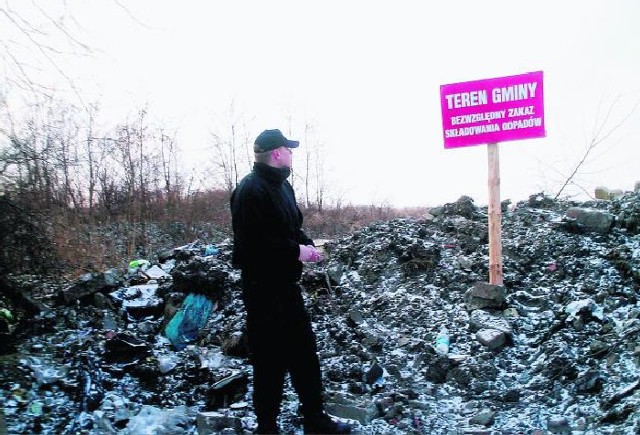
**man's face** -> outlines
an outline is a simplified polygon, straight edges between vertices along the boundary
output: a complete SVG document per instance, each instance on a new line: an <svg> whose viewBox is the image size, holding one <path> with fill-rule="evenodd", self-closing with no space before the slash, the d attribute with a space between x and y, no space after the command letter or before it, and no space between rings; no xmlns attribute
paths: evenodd
<svg viewBox="0 0 640 435"><path fill-rule="evenodd" d="M280 167L284 167L291 168L292 166L292 149L287 147L281 147L278 149L279 153L279 161Z"/></svg>

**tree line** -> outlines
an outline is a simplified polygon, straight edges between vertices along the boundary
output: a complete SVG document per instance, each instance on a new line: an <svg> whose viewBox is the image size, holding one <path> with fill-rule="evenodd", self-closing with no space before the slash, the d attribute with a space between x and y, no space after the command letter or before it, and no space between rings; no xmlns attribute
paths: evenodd
<svg viewBox="0 0 640 435"><path fill-rule="evenodd" d="M220 125L213 121L208 141L202 144L179 143L177 131L153 120L148 107L139 107L122 119L105 127L99 104L86 102L86 94L77 87L70 67L77 58L93 55L94 50L84 38L88 35L74 16L73 6L58 1L46 6L10 1L0 6L0 23L8 36L0 45L0 57L4 62L4 81L0 86L0 238L0 273L51 265L53 256L72 266L89 269L107 266L117 255L113 239L94 230L121 224L129 258L136 255L149 243L147 225L180 223L186 230L181 236L184 242L197 235L194 229L205 222L228 232L230 226L229 197L242 176L252 168L252 142L261 129L253 129L245 116L236 112L233 102ZM298 202L305 212L305 228L315 237L327 237L345 233L371 221L406 214L384 203L364 206L345 204L342 192L334 191L328 200L328 166L318 127L311 122L295 122L290 115L287 126L281 126L287 136L301 139L303 145L296 153L291 181L298 195ZM60 99L50 72L62 83L75 103ZM197 164L186 162L183 146L200 150ZM139 25L139 20L119 2L115 2L123 17ZM87 258L86 264L80 266L78 258Z"/></svg>
<svg viewBox="0 0 640 435"><path fill-rule="evenodd" d="M214 197L229 196L241 177L251 169L253 158L252 145L255 134L244 125L239 127L232 123L226 132L211 132L210 140L195 167L186 169L176 137L176 132L150 121L147 108L140 108L131 116L109 129L101 128L98 118L99 107L77 108L48 98L32 107L18 120L4 100L0 128L0 193L36 210L69 213L96 222L119 219L135 222L173 218L178 209L183 211L201 198L215 192ZM326 192L323 155L308 142L302 149L300 169L296 170L293 181L297 185L302 204L322 212ZM305 138L311 127L305 124ZM218 206L210 201L209 206Z"/></svg>
<svg viewBox="0 0 640 435"><path fill-rule="evenodd" d="M186 228L195 228L204 222L228 232L230 227L229 197L241 177L250 170L253 160L252 145L256 133L238 118L210 133L210 142L204 145L198 164L188 169L175 131L151 119L148 108L140 108L111 127L103 127L99 106L77 107L45 96L19 114L10 108L7 98L0 98L0 197L10 212L18 214L15 221L24 221L26 214L31 221L43 223L34 227L46 232L54 250L69 264L77 266L78 253L96 267L106 267L115 254L110 247L114 242L98 235L92 229L122 223L129 258L139 253L148 242L147 225L180 223ZM345 205L343 199L326 200L326 164L321 143L315 139L314 126L305 122L301 132L287 131L288 136L301 138L304 144L297 153L292 182L299 195L298 202L305 211L307 227L315 237L328 237L346 233L365 223L394 216L396 212L387 204L364 206ZM5 264L13 268L31 264L22 260L26 257L33 259L33 249L17 252L7 248L3 254ZM14 220L6 219L0 224L6 247L23 245L25 240L11 234ZM184 238L195 237L195 232L182 234ZM43 245L41 236L33 242Z"/></svg>

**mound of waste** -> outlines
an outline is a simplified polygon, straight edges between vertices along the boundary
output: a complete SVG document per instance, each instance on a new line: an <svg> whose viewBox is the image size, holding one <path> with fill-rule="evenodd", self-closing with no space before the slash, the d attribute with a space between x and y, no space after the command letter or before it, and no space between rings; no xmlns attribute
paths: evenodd
<svg viewBox="0 0 640 435"><path fill-rule="evenodd" d="M536 195L511 207L504 203L502 219L504 286L488 285L487 212L467 197L435 209L422 219L397 219L368 226L344 238L324 243L326 262L306 268L301 284L317 335L329 413L352 422L360 433L488 434L497 433L640 433L640 194L632 193L613 200L573 203ZM230 268L230 243L213 246L194 243L165 252L152 261L135 261L127 271L112 270L83 276L40 303L40 313L34 316L0 311L0 331L14 343L0 359L1 414L8 433L200 433L250 433L256 425L251 403L251 369L248 358L238 272ZM285 433L303 433L296 394L287 386L279 425Z"/></svg>

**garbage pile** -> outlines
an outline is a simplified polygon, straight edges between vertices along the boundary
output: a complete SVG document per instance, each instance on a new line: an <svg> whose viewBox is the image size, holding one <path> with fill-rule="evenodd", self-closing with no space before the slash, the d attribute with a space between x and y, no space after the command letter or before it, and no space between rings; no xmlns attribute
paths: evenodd
<svg viewBox="0 0 640 435"><path fill-rule="evenodd" d="M610 201L575 202L555 201L541 194L514 205L503 204L502 229L504 286L488 285L487 211L467 197L435 209L422 219L397 219L368 226L344 238L325 243L326 262L306 267L302 282L305 299L314 324L325 383L327 409L332 415L352 422L360 433L473 434L510 433L640 433L640 193L631 193ZM131 263L129 270L86 275L62 289L43 311L22 327L13 351L0 357L0 405L8 433L200 433L249 433L257 426L251 404L251 377L238 272L230 268L230 242L214 246L194 243L160 254L157 259ZM288 385L279 424L284 433L303 433L296 395ZM11 323L10 313L0 312L5 323Z"/></svg>

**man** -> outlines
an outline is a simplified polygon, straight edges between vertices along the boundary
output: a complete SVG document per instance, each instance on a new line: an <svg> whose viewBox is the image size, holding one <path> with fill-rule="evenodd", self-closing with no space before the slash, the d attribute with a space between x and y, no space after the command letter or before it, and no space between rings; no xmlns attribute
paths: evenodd
<svg viewBox="0 0 640 435"><path fill-rule="evenodd" d="M233 266L242 270L243 298L247 313L247 327L249 346L252 356L254 387L253 401L258 423L257 433L278 433L277 420L282 399L285 375L288 371L302 406L305 433L350 433L351 426L333 421L324 410L320 366L317 354L316 341L298 284L302 271L302 262L319 262L324 258L301 229L303 217L296 203L293 188L287 180L291 172L292 160L292 149L299 146L299 142L287 139L279 130L264 130L256 139L254 144L255 162L252 172L243 178L231 195L232 224L234 233Z"/></svg>

